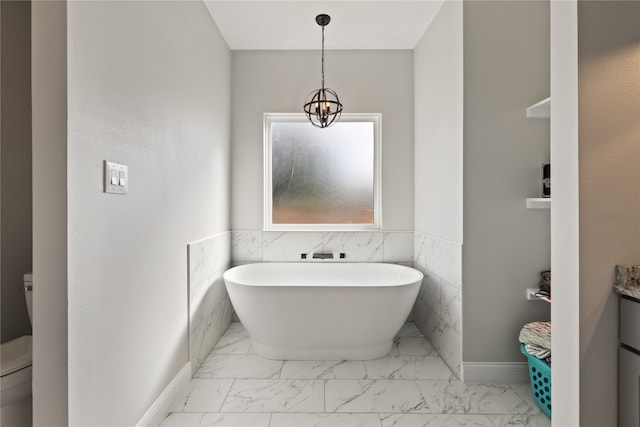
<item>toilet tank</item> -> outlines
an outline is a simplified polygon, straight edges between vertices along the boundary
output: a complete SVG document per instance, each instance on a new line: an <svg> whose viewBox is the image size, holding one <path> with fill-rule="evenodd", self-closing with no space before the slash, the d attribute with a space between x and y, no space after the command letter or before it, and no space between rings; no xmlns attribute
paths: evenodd
<svg viewBox="0 0 640 427"><path fill-rule="evenodd" d="M25 294L25 297L28 313L31 323L33 323L32 312L32 295L33 277L32 273L26 273L23 278Z"/></svg>

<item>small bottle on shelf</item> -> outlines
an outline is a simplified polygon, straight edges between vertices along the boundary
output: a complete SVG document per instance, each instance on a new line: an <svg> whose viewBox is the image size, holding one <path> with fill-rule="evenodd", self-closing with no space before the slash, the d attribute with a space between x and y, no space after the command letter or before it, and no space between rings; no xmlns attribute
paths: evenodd
<svg viewBox="0 0 640 427"><path fill-rule="evenodd" d="M551 164L547 163L542 165L542 198L551 198L551 186L550 169L550 165Z"/></svg>

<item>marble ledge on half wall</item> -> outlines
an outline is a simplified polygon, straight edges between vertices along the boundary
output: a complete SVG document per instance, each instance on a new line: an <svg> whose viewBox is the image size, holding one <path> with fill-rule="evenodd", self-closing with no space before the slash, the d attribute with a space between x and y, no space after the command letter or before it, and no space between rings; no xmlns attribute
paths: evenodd
<svg viewBox="0 0 640 427"><path fill-rule="evenodd" d="M615 269L615 276L614 291L622 295L629 296L640 300L640 265L626 266L617 265Z"/></svg>

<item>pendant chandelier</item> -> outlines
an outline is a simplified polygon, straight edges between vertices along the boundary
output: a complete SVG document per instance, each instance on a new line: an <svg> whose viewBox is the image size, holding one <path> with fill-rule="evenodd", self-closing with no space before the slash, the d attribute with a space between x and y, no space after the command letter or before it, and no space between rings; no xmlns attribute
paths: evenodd
<svg viewBox="0 0 640 427"><path fill-rule="evenodd" d="M308 95L303 108L308 119L315 127L324 128L331 126L340 117L343 107L339 100L337 93L333 89L325 88L324 69L324 34L325 26L329 24L331 17L325 14L316 15L316 23L322 27L322 75L321 88L313 91Z"/></svg>

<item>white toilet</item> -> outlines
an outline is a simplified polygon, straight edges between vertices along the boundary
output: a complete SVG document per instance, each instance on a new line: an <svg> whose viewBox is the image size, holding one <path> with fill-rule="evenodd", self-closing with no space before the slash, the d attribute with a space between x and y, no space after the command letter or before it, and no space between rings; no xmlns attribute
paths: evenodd
<svg viewBox="0 0 640 427"><path fill-rule="evenodd" d="M1 396L1 423L1 427L26 426L32 426L32 335L26 335L2 344L0 349L1 369ZM24 283L25 295L29 317L32 321L32 273L24 274Z"/></svg>

